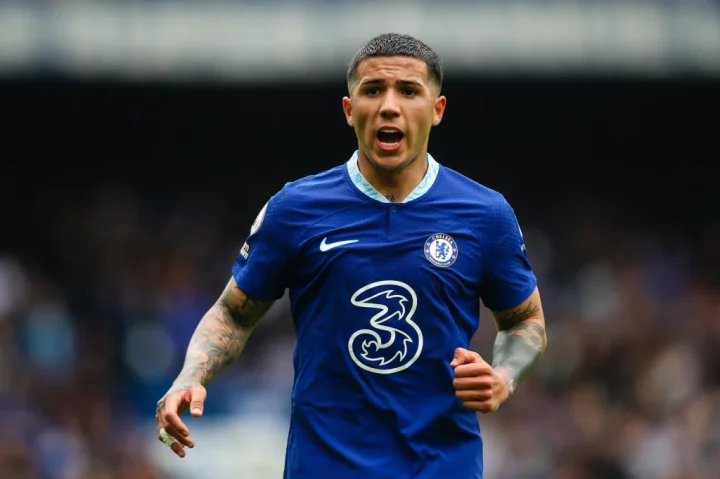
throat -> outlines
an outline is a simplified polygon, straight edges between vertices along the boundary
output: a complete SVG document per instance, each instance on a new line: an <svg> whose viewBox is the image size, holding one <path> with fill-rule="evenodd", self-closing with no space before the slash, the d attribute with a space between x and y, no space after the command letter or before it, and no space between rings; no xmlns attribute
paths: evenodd
<svg viewBox="0 0 720 479"><path fill-rule="evenodd" d="M375 165L365 154L361 154L358 160L358 167L361 174L370 185L388 201L394 203L401 203L407 198L422 181L426 174L428 169L427 161L417 161L420 155L415 156L406 167L396 170L386 170Z"/></svg>

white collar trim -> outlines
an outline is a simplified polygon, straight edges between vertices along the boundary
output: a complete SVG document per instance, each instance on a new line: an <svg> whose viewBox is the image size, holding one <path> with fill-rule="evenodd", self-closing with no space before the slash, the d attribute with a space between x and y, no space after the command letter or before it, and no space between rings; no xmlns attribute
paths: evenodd
<svg viewBox="0 0 720 479"><path fill-rule="evenodd" d="M346 163L349 176L354 185L364 194L374 200L384 203L389 203L389 200L381 194L367 181L359 170L358 163L359 152L355 151L351 158ZM426 157L428 164L428 169L423 179L418 185L403 202L403 204L416 199L428 192L436 180L439 170L440 164L428 153Z"/></svg>

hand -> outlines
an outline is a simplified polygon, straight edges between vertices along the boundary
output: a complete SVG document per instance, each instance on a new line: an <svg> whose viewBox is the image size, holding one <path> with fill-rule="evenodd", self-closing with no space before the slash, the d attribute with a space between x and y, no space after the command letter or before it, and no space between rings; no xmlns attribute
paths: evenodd
<svg viewBox="0 0 720 479"><path fill-rule="evenodd" d="M450 365L454 368L455 376L453 383L456 393L456 397L463 402L463 407L484 413L493 413L506 401L512 392L510 386L510 377L507 372L501 369L493 369L478 353L461 348L457 348L453 359Z"/></svg>
<svg viewBox="0 0 720 479"><path fill-rule="evenodd" d="M157 404L156 415L156 422L158 439L168 445L175 454L182 458L185 457L185 447L194 448L194 443L190 437L188 429L179 417L190 409L192 416L198 417L202 416L204 402L206 398L206 389L200 384L187 387L172 387Z"/></svg>

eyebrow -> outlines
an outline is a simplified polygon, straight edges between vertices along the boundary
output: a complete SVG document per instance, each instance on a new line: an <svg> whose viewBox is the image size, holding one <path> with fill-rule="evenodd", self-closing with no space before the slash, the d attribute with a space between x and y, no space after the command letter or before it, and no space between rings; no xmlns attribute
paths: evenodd
<svg viewBox="0 0 720 479"><path fill-rule="evenodd" d="M426 87L426 84L413 80L398 80L397 83L403 86L407 86ZM361 82L361 86L369 85L384 84L386 83L386 79L377 78L365 80Z"/></svg>

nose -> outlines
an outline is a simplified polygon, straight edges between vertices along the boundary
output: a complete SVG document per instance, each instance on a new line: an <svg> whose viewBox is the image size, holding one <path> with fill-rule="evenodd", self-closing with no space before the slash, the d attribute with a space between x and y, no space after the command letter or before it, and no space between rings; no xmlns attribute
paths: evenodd
<svg viewBox="0 0 720 479"><path fill-rule="evenodd" d="M397 94L394 90L390 89L385 92L383 99L380 110L380 114L385 120L397 118L400 114L399 104Z"/></svg>

